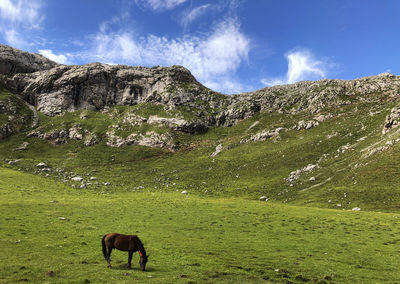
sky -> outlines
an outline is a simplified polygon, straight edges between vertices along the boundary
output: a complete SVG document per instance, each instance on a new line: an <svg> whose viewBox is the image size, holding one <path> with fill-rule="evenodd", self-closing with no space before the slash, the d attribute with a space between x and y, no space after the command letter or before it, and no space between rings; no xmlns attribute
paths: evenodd
<svg viewBox="0 0 400 284"><path fill-rule="evenodd" d="M216 91L229 94L252 91L268 86L293 83L304 80L335 79L353 79L387 72L400 74L400 1L394 0L194 0L0 0L0 42L23 50L40 54L62 64L84 64L94 62L135 66L162 66L181 65L189 69L199 82Z"/></svg>

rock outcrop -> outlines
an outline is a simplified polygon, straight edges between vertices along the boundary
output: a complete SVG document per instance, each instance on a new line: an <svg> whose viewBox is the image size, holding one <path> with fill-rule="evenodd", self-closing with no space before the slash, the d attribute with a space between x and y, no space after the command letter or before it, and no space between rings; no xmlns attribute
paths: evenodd
<svg viewBox="0 0 400 284"><path fill-rule="evenodd" d="M190 121L190 122L182 119L174 118L166 118L155 116L150 116L148 120L147 119L147 123L152 124L164 125L174 130L175 130L188 133L197 134L205 133L208 129L207 125L203 122L199 120Z"/></svg>
<svg viewBox="0 0 400 284"><path fill-rule="evenodd" d="M145 68L147 67L131 67L120 65L110 65L98 63L93 63L81 66L69 66L59 65L49 70L26 74L21 73L9 76L5 80L6 87L19 94L27 101L36 106L39 111L50 116L59 115L69 111L84 109L93 110L101 110L108 105L133 105L148 102L162 104L170 108L174 108L199 100L204 100L210 92L212 98L216 94L199 84L186 68L178 66Z"/></svg>
<svg viewBox="0 0 400 284"><path fill-rule="evenodd" d="M30 122L33 121L33 113L25 103L25 102L15 96L10 94L7 98L0 99L0 140L18 132L31 126ZM1 86L0 89L1 92Z"/></svg>
<svg viewBox="0 0 400 284"><path fill-rule="evenodd" d="M243 139L239 142L242 144L245 144L251 142L265 141L266 140L270 138L277 137L281 131L286 130L285 128L280 127L273 130L266 130L266 129L251 136L251 137Z"/></svg>
<svg viewBox="0 0 400 284"><path fill-rule="evenodd" d="M192 133L203 133L211 126L231 126L260 112L275 112L293 114L305 111L317 115L328 107L334 108L362 101L375 102L388 98L399 99L400 77L385 73L380 75L352 80L322 80L314 82L308 81L287 85L269 87L253 92L227 96L210 90L199 83L188 70L180 66L147 68L95 63L79 66L69 66L57 64L38 55L23 52L0 44L0 80L7 88L20 96L43 113L50 116L60 115L66 112L83 109L92 110L101 110L114 105L134 105L144 103L162 104L165 110L173 110L181 107L194 116L193 121L182 122L180 118L166 119L159 118L157 122L180 131ZM314 125L326 118L321 116L314 121Z"/></svg>
<svg viewBox="0 0 400 284"><path fill-rule="evenodd" d="M305 129L306 130L313 128L319 125L319 122L317 121L312 120L308 121L302 120L297 123L297 124L294 128L294 129L301 130Z"/></svg>
<svg viewBox="0 0 400 284"><path fill-rule="evenodd" d="M151 147L165 148L171 151L177 151L177 146L173 142L172 137L167 133L163 134L159 134L153 131L148 132L144 134L138 133L133 133L128 136L124 138L115 134L115 130L111 130L107 132L107 145L111 147L122 147L132 145L137 145Z"/></svg>
<svg viewBox="0 0 400 284"><path fill-rule="evenodd" d="M9 75L20 73L30 73L38 71L48 70L59 65L43 56L36 54L29 53L4 45L0 44L0 74Z"/></svg>
<svg viewBox="0 0 400 284"><path fill-rule="evenodd" d="M82 128L78 123L70 128L65 128L57 129L46 132L44 132L40 129L35 130L28 133L27 137L34 137L49 141L54 144L61 144L68 143L68 139L73 140L83 140L86 146L91 146L97 144L98 140L96 135L87 130Z"/></svg>
<svg viewBox="0 0 400 284"><path fill-rule="evenodd" d="M388 132L392 129L397 128L400 124L400 106L397 106L391 110L391 112L386 118L382 132L384 134Z"/></svg>

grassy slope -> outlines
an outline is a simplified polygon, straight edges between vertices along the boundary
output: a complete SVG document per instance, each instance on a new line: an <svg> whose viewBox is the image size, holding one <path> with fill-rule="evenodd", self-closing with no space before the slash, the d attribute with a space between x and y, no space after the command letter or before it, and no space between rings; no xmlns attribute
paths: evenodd
<svg viewBox="0 0 400 284"><path fill-rule="evenodd" d="M3 87L0 82L0 103L7 103L8 107L13 109L12 111L6 110L8 111L0 111L0 128L8 124L13 132L23 131L29 129L32 122L32 111L26 106L25 102L16 96L11 94L8 90ZM9 116L13 116L11 120L9 120Z"/></svg>
<svg viewBox="0 0 400 284"><path fill-rule="evenodd" d="M309 130L292 130L298 121L313 119L312 115L304 113L292 115L261 113L230 128L218 127L211 128L207 133L200 135L185 134L152 125L125 127L121 118L124 113L132 112L146 117L153 115L168 116L168 113L156 106L148 105L129 107L117 107L108 114L86 111L88 119L80 120L80 111L53 118L41 116L40 129L47 131L63 128L68 128L77 123L84 129L88 129L102 139L109 125L119 124L124 127L119 132L126 132L124 136L136 131L144 133L150 130L161 132L170 132L181 148L176 154L163 149L134 146L119 148L107 147L104 142L90 147L84 147L82 141L70 141L66 144L56 146L36 138L26 138L25 134L17 135L0 143L0 156L9 159L22 159L17 167L30 172L35 171L35 165L40 162L46 162L54 169L58 167L75 174L97 177L100 184L88 187L95 190L139 191L179 191L183 190L216 196L243 196L253 199L265 194L272 199L302 205L307 204L323 207L337 208L337 203L348 209L358 206L365 209L397 211L400 198L400 183L398 179L400 169L396 163L399 152L399 145L395 144L383 152L366 157L364 149L372 145L379 146L400 136L399 132L393 131L388 135L381 135L383 123L393 104L362 103L356 107L349 105L336 109L327 109L325 113L333 113L334 117ZM290 130L281 133L280 140L270 139L266 141L246 144L239 144L240 140L265 129L273 129L284 126ZM291 172L316 162L326 155L313 172L304 174L292 186L285 180ZM224 151L214 158L209 157L219 143L230 148ZM25 141L30 143L28 149L23 151L9 151ZM59 172L44 173L59 179L64 177ZM346 145L351 147L343 152L337 150ZM112 182L110 187L101 186L102 182ZM248 129L256 120L260 123L250 130ZM310 177L315 177L316 181L309 181Z"/></svg>
<svg viewBox="0 0 400 284"><path fill-rule="evenodd" d="M85 148L82 141L69 140L67 144L55 145L37 138L27 138L24 132L0 142L0 214L4 237L0 239L1 257L0 281L7 283L26 279L36 282L111 282L149 281L158 282L213 282L217 281L236 282L286 281L299 282L306 280L317 282L394 282L399 279L398 214L319 209L314 207L348 209L358 206L365 210L397 212L400 199L399 167L400 145L396 144L367 158L365 148L384 146L386 142L400 137L400 131L395 130L385 135L381 134L383 123L393 104L362 103L355 107L350 105L325 111L335 116L310 130L291 130L298 121L313 119L312 115L304 113L293 115L261 113L230 128L216 127L201 135L189 135L150 125L129 127L122 124L122 116L130 111L145 117L152 115L189 117L189 111L171 113L152 105L112 108L109 114L86 111L87 119L80 119L80 111L53 118L41 116L39 128L46 132L71 127L77 123L103 139L109 125L121 124L119 135L125 136L134 131L170 132L181 147L175 154L163 149L134 146L119 148L107 147L104 142ZM103 234L112 231L139 234L151 255L148 272L126 271L123 267L127 257L125 253L113 253L115 270L107 270L101 255L99 240ZM240 145L240 140L265 129L272 129L284 127L291 129L281 134L279 139ZM291 172L317 162L323 156L318 169L303 175L291 186L285 180ZM87 190L73 189L68 177L78 174L88 180L91 175L98 178ZM39 172L43 177L22 173L36 171L38 162L45 162L51 166L51 172ZM230 148L213 158L209 156L220 143ZM3 164L4 159L22 159L14 166ZM250 201L266 194L273 202ZM24 140L30 143L26 150L14 151ZM188 196L179 195L180 190L190 191ZM55 271L55 277L46 276L47 271ZM249 130L250 125L257 121L258 125ZM111 186L104 186L102 182L111 182ZM62 167L63 172L54 170Z"/></svg>
<svg viewBox="0 0 400 284"><path fill-rule="evenodd" d="M72 189L54 181L0 167L0 226L3 230L3 236L0 241L1 253L0 283L24 281L60 283L83 282L87 279L92 283L145 281L154 283L179 282L254 282L271 281L300 283L307 280L322 283L396 282L400 278L399 229L399 215L391 213L353 212L292 206L269 202L247 201L241 198L216 198L170 193L121 193L102 194ZM101 235L111 231L139 234L150 256L148 271L144 273L138 270L137 255L133 257L134 268L131 272L124 268L128 254L114 251L112 257L114 268L109 271L102 256L100 243ZM47 276L48 271L54 271L54 276Z"/></svg>

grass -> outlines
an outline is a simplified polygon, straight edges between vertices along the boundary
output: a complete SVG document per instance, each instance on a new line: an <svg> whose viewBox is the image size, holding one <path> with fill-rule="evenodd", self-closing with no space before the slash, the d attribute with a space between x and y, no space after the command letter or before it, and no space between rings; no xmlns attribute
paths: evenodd
<svg viewBox="0 0 400 284"><path fill-rule="evenodd" d="M400 276L399 232L399 213L356 212L302 207L268 202L251 201L240 198L217 198L159 192L125 193L101 193L84 190L76 190L54 181L0 167L0 226L3 230L3 236L0 241L2 267L0 271L1 283L14 283L20 281L29 281L37 283L104 283L108 282L129 283L133 281L154 283L189 282L210 283L218 282L257 283L261 282L296 283L310 282L323 283L368 283L397 282ZM140 235L150 256L146 272L141 272L135 254L133 270L126 270L127 253L114 251L112 257L114 269L107 269L101 251L100 240L102 235L113 231Z"/></svg>
<svg viewBox="0 0 400 284"><path fill-rule="evenodd" d="M0 128L4 127L10 130L15 133L29 129L32 122L32 112L24 102L24 101L7 90L0 85Z"/></svg>
<svg viewBox="0 0 400 284"><path fill-rule="evenodd" d="M0 85L0 101L4 101L8 99L11 95L11 93L6 90L3 86L1 82Z"/></svg>
<svg viewBox="0 0 400 284"><path fill-rule="evenodd" d="M302 112L296 114L260 113L231 127L211 127L205 134L191 135L155 125L130 125L123 122L126 115L133 114L147 118L151 116L197 118L191 106L183 106L171 111L150 103L133 106L112 106L108 112L78 111L55 117L40 116L37 131L46 133L79 125L83 134L87 131L97 136L100 143L86 148L81 140L67 139L65 144L55 145L50 141L29 137L30 113L18 98L2 90L0 98L15 103L17 116L26 119L15 130L20 132L0 142L0 228L2 228L0 282L11 283L22 281L61 283L149 282L158 283L212 283L216 282L257 283L263 282L296 283L310 282L321 283L394 283L400 279L399 228L400 176L400 142L389 146L388 142L400 139L400 128L382 136L383 121L393 106L392 102L363 102L324 109L324 113L334 116L309 130L295 130L298 120L314 120L314 115ZM113 269L107 269L101 253L100 240L103 234L114 232L140 235L150 256L147 273L140 272L135 254L133 271L126 271L127 253L113 252ZM111 125L120 125L116 133L124 138L132 133L153 131L171 135L180 149L175 153L165 149L136 146L114 148L106 145L106 133ZM278 138L244 144L239 141L264 130L271 130L284 126ZM298 179L290 183L287 178L291 172L304 168L308 164L318 165L313 171L301 174ZM88 189L77 189L82 184L69 179L81 174ZM214 158L210 156L218 144L223 144L224 150ZM42 171L35 166L40 162L48 163L49 169ZM25 150L16 150L24 141L29 143ZM268 202L257 201L262 194L269 198ZM3 163L18 159L14 166ZM350 211L355 207L362 207L362 212ZM179 194L183 190L189 191L188 195Z"/></svg>
<svg viewBox="0 0 400 284"><path fill-rule="evenodd" d="M335 208L340 204L341 208L350 209L357 206L365 210L397 211L400 198L399 168L395 162L400 156L398 143L384 151L365 158L363 149L376 145L386 145L387 140L400 138L400 133L393 131L391 136L381 134L383 123L393 104L378 104L366 102L355 106L345 105L339 108L326 109L323 113L332 114L332 118L309 130L293 130L299 120L312 120L314 116L305 112L292 115L276 113L260 113L231 127L211 127L205 134L193 135L154 125L127 126L121 123L123 116L129 112L146 111L139 115L165 115L160 107L148 104L131 107L114 107L107 113L85 111L86 119L80 119L82 110L56 117L41 116L38 130L48 132L58 129L67 129L78 123L81 128L97 135L100 143L90 147L83 147L83 141L68 140L67 144L55 145L37 138L27 138L24 132L0 142L0 155L6 159L21 159L15 168L34 173L39 162L45 162L51 166L52 171L42 173L58 180L64 180L73 175L96 176L100 183L91 185L91 189L100 191L104 189L103 183L110 182L109 191L122 191L145 190L170 192L175 190L217 197L232 196L256 199L263 195L273 200L300 205ZM124 138L131 133L153 131L170 134L181 149L174 153L164 149L135 146L116 148L105 146L105 133L110 125L118 124L122 127L115 132ZM245 144L239 142L265 129L271 130L284 126L287 131L282 131L279 138ZM319 164L312 172L302 174L299 179L291 184L285 180L291 173L309 164ZM227 148L215 157L209 157L219 143ZM21 151L10 151L25 141L29 142L28 149ZM64 172L56 172L55 168L61 168ZM257 125L249 129L257 121ZM316 181L310 181L311 176Z"/></svg>

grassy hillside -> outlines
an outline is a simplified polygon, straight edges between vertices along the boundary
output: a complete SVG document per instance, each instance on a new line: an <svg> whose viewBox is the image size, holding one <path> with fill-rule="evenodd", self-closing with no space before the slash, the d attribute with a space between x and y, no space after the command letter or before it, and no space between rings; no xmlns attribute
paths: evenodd
<svg viewBox="0 0 400 284"><path fill-rule="evenodd" d="M296 283L311 282L318 283L395 283L399 278L400 256L398 246L399 240L399 214L387 213L340 211L285 205L273 202L250 201L240 198L219 198L156 192L133 193L125 192L102 194L90 191L76 190L52 180L0 167L0 225L4 230L0 243L1 251L0 283L13 283L21 281L29 281L37 283L129 283L133 281L157 283L175 282L184 283L203 282L258 283L263 282ZM114 251L112 255L113 270L107 269L101 251L100 239L102 235L111 231L139 234L150 256L146 272L139 271L138 256L134 255L133 270L126 270L127 253Z"/></svg>
<svg viewBox="0 0 400 284"><path fill-rule="evenodd" d="M107 282L200 283L228 282L245 283L275 282L282 283L377 283L398 281L400 259L398 247L399 238L400 170L400 126L382 135L386 117L397 104L391 101L364 101L326 108L319 112L275 113L262 112L231 127L210 127L204 134L190 134L178 130L168 119L175 118L192 122L196 119L189 108L168 109L156 104L111 107L101 111L77 111L54 117L39 114L38 124L32 128L33 114L20 99L3 89L0 101L17 101L16 115L28 118L12 136L0 140L0 224L4 237L0 239L1 256L0 283L24 281L58 283L103 283ZM101 236L110 232L139 234L150 256L147 272L140 272L135 254L133 271L126 270L127 253L113 252L113 269L109 270L102 256L100 242ZM133 135L144 141L155 140L154 147L135 145L113 147L109 140L124 141ZM149 123L150 117L166 118L167 123ZM157 139L168 141L161 147ZM10 114L1 112L8 122ZM269 202L257 200L265 195ZM362 211L350 211L358 206Z"/></svg>
<svg viewBox="0 0 400 284"><path fill-rule="evenodd" d="M72 182L70 178L78 175L83 177L86 188L100 192L108 191L115 192L173 192L185 190L191 193L215 196L240 196L256 200L263 194L270 199L294 204L343 209L358 207L367 210L397 211L400 198L399 168L397 164L399 153L399 145L396 140L400 138L399 128L382 135L385 118L395 104L391 102L366 102L325 109L317 114L302 112L293 115L278 113L260 113L231 127L211 127L206 133L194 135L177 131L163 125L127 122L128 119L139 117L147 119L151 116L184 118L188 115L178 110L165 110L161 105L145 104L135 106L113 107L105 112L79 111L56 117L40 116L39 126L32 131L49 137L58 131L76 128L83 138L79 139L64 138L60 140L40 138L27 132L18 134L0 142L0 156L6 161L20 160L11 167L62 181L71 186L80 187L81 182ZM164 148L133 145L118 148L107 146L107 134L111 131L123 140L132 133L166 135L177 148L176 153ZM240 143L265 130L273 130L279 128L284 128L279 134L264 141ZM326 118L310 129L298 128L300 121L315 121L321 114ZM95 136L98 142L91 146L84 146L85 138ZM216 156L210 157L218 144L222 144L223 151ZM44 170L35 166L43 161L50 166ZM16 150L24 141L30 143L26 149ZM297 170L301 171L292 181L289 177ZM96 181L90 182L89 177L97 177ZM313 166L311 170L303 170L309 165Z"/></svg>
<svg viewBox="0 0 400 284"><path fill-rule="evenodd" d="M8 90L4 88L0 81L0 139L11 135L20 131L25 131L29 129L32 123L32 112L22 99L21 99L16 96L11 94Z"/></svg>

